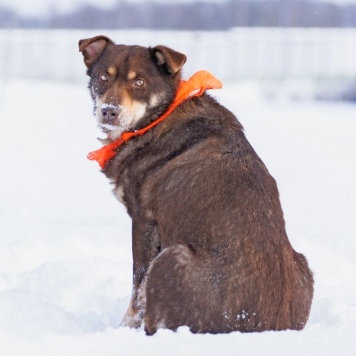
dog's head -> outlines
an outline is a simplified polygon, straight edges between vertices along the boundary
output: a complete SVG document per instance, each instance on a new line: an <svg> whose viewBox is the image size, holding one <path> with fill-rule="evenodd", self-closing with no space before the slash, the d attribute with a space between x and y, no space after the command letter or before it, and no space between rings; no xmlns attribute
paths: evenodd
<svg viewBox="0 0 356 356"><path fill-rule="evenodd" d="M89 87L94 103L94 113L99 126L107 134L109 139L113 140L120 136L122 132L137 129L145 122L158 116L166 109L173 99L181 78L181 69L186 60L186 56L165 46L158 46L151 48L136 46L117 45L111 40L104 36L98 36L94 38L79 40L79 49L84 58L84 62L88 69L87 73L90 77Z"/></svg>

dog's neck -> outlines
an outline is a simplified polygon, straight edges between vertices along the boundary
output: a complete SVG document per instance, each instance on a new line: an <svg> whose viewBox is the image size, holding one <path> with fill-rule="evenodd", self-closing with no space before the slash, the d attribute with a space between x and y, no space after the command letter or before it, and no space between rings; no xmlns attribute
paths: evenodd
<svg viewBox="0 0 356 356"><path fill-rule="evenodd" d="M99 149L88 154L88 159L97 161L102 169L104 169L107 161L113 158L116 154L116 149L133 137L142 135L168 117L181 103L190 98L202 95L206 90L213 89L218 89L222 87L222 83L207 71L203 70L196 73L187 81L182 81L180 86L173 101L168 108L162 115L145 127L137 131L123 132L120 138L106 145Z"/></svg>

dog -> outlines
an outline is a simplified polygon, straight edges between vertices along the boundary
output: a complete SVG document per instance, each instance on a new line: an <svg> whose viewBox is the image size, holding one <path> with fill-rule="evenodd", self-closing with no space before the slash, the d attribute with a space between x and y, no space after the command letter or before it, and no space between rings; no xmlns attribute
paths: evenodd
<svg viewBox="0 0 356 356"><path fill-rule="evenodd" d="M102 167L102 171L112 183L114 195L125 205L132 220L133 284L131 300L121 325L138 328L143 326L148 335L154 334L160 327L175 330L181 326L188 326L192 333L259 332L269 330L303 329L309 316L313 295L313 277L305 257L293 249L286 234L284 218L275 181L244 135L243 127L235 116L207 93L185 99L169 114L166 119L144 133L133 137L114 150L112 157ZM114 142L128 132L138 132L164 114L172 103L182 83L181 72L186 59L185 55L165 46L149 47L118 45L105 36L79 40L79 49L83 56L89 78L89 88L94 104L94 114L101 129L107 136L105 143Z"/></svg>

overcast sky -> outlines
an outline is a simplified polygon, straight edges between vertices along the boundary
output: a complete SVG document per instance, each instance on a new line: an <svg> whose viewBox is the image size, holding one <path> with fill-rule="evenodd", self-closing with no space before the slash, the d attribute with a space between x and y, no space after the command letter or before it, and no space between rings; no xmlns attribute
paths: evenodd
<svg viewBox="0 0 356 356"><path fill-rule="evenodd" d="M77 7L82 4L92 4L97 6L108 7L117 2L117 0L0 0L0 5L5 5L18 11L20 14L25 15L36 16L45 14L51 6L55 8L60 11L69 11ZM356 5L356 0L318 0L316 1L333 2L342 4L351 3L355 3ZM155 2L171 2L174 0L124 0L127 2ZM227 0L199 0L202 1L219 2ZM176 1L184 2L195 1L193 0L178 0Z"/></svg>

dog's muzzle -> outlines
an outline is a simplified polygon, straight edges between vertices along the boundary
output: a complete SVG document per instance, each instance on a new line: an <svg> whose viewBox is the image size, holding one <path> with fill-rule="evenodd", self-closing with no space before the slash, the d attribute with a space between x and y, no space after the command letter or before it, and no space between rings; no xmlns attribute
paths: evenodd
<svg viewBox="0 0 356 356"><path fill-rule="evenodd" d="M121 111L121 110L118 106L110 105L103 105L101 109L101 113L104 125L105 124L107 124L111 126L118 126L118 122Z"/></svg>

